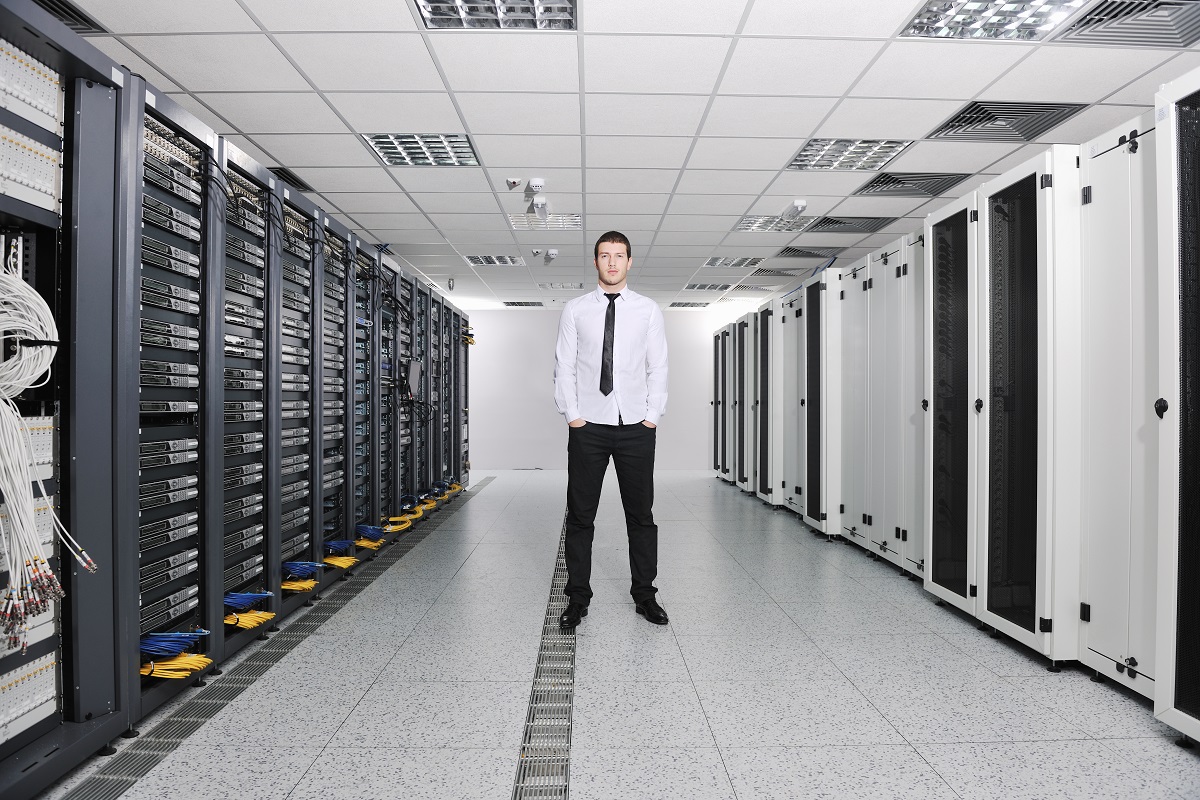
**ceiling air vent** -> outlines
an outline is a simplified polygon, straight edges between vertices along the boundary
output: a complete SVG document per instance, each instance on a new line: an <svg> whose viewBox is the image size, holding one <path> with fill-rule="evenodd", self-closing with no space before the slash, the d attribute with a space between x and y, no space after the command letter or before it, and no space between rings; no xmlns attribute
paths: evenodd
<svg viewBox="0 0 1200 800"><path fill-rule="evenodd" d="M533 214L509 214L510 223L515 230L582 230L582 216L578 214L548 214L547 218L542 219Z"/></svg>
<svg viewBox="0 0 1200 800"><path fill-rule="evenodd" d="M751 273L749 277L754 278L781 278L790 279L796 277L794 271L790 271L771 269L759 269ZM800 271L808 271L807 267L797 268Z"/></svg>
<svg viewBox="0 0 1200 800"><path fill-rule="evenodd" d="M757 266L763 262L764 258L743 258L711 257L702 265L707 268L752 268Z"/></svg>
<svg viewBox="0 0 1200 800"><path fill-rule="evenodd" d="M1005 2L1001 0L928 0L901 35L911 37L992 40L1034 41L1043 39L1050 31L1062 24L1083 5L1081 0L1025 0L1021 2Z"/></svg>
<svg viewBox="0 0 1200 800"><path fill-rule="evenodd" d="M673 302L668 306L671 308L704 308L710 304L706 302Z"/></svg>
<svg viewBox="0 0 1200 800"><path fill-rule="evenodd" d="M269 167L269 171L293 188L305 192L314 192L315 189L289 169L282 167Z"/></svg>
<svg viewBox="0 0 1200 800"><path fill-rule="evenodd" d="M494 29L575 30L575 0L417 0L417 4L426 27L430 29Z"/></svg>
<svg viewBox="0 0 1200 800"><path fill-rule="evenodd" d="M1074 42L1129 47L1154 47L1187 48L1200 41L1200 3L1176 0L1107 0L1094 6L1055 39L1061 42Z"/></svg>
<svg viewBox="0 0 1200 800"><path fill-rule="evenodd" d="M726 291L731 288L731 284L689 284L685 286L685 291Z"/></svg>
<svg viewBox="0 0 1200 800"><path fill-rule="evenodd" d="M875 232L895 222L897 218L843 217L823 217L809 228L809 232L843 233L870 233Z"/></svg>
<svg viewBox="0 0 1200 800"><path fill-rule="evenodd" d="M938 197L971 176L967 174L932 173L880 173L853 193L855 195L913 197Z"/></svg>
<svg viewBox="0 0 1200 800"><path fill-rule="evenodd" d="M744 292L767 293L774 291L773 289L766 287L751 285L738 285L732 287L730 291L737 292Z"/></svg>
<svg viewBox="0 0 1200 800"><path fill-rule="evenodd" d="M972 141L998 141L1031 142L1085 108L1087 104L1055 103L971 102L926 138Z"/></svg>
<svg viewBox="0 0 1200 800"><path fill-rule="evenodd" d="M73 4L64 0L35 0L36 4L49 12L77 34L84 35L107 34L108 31Z"/></svg>
<svg viewBox="0 0 1200 800"><path fill-rule="evenodd" d="M465 260L472 266L516 266L521 267L526 266L524 259L518 256L498 255L494 256L486 255L474 255L470 256L465 256Z"/></svg>
<svg viewBox="0 0 1200 800"><path fill-rule="evenodd" d="M573 290L583 290L584 284L580 282L571 283L553 282L547 283L538 283L539 289L550 291Z"/></svg>
<svg viewBox="0 0 1200 800"><path fill-rule="evenodd" d="M394 166L479 166L478 159L468 136L464 134L364 134L363 138L387 165Z"/></svg>
<svg viewBox="0 0 1200 800"><path fill-rule="evenodd" d="M543 303L540 301L504 301L504 306L509 307L543 307Z"/></svg>
<svg viewBox="0 0 1200 800"><path fill-rule="evenodd" d="M736 225L734 231L765 232L798 232L804 230L819 218L808 216L804 217L788 218L781 216L767 216L754 215L742 217Z"/></svg>
<svg viewBox="0 0 1200 800"><path fill-rule="evenodd" d="M834 257L843 252L844 248L817 248L795 247L787 247L778 252L774 258L829 258Z"/></svg>

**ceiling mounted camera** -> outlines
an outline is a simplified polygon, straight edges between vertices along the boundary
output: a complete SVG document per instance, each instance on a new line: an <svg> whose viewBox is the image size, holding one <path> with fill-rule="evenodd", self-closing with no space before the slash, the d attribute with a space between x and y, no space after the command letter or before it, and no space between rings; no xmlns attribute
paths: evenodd
<svg viewBox="0 0 1200 800"><path fill-rule="evenodd" d="M517 178L511 178L506 180L506 184L509 189L514 189L521 185L523 179Z"/></svg>

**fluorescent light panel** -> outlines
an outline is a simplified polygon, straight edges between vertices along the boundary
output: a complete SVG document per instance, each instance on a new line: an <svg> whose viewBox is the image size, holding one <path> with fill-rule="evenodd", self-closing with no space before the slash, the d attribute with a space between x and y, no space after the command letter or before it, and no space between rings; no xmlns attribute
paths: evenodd
<svg viewBox="0 0 1200 800"><path fill-rule="evenodd" d="M550 282L548 283L537 283L540 289L553 291L554 290L583 290L583 283L568 283Z"/></svg>
<svg viewBox="0 0 1200 800"><path fill-rule="evenodd" d="M1039 41L1066 21L1083 6L1085 0L1026 0L1020 3L1009 0L929 0L901 35L906 37L964 39Z"/></svg>
<svg viewBox="0 0 1200 800"><path fill-rule="evenodd" d="M752 268L757 266L763 262L764 258L730 258L714 257L708 259L703 266L707 268Z"/></svg>
<svg viewBox="0 0 1200 800"><path fill-rule="evenodd" d="M575 30L575 0L416 0L427 29L510 29Z"/></svg>
<svg viewBox="0 0 1200 800"><path fill-rule="evenodd" d="M544 304L540 301L503 301L504 306L509 307L543 307Z"/></svg>
<svg viewBox="0 0 1200 800"><path fill-rule="evenodd" d="M685 291L726 291L731 288L731 284L689 284L685 286Z"/></svg>
<svg viewBox="0 0 1200 800"><path fill-rule="evenodd" d="M510 223L515 230L577 230L582 229L582 216L578 214L548 214L546 219L541 219L532 214L509 214Z"/></svg>
<svg viewBox="0 0 1200 800"><path fill-rule="evenodd" d="M810 139L787 167L792 170L879 170L910 145L912 141L894 140Z"/></svg>
<svg viewBox="0 0 1200 800"><path fill-rule="evenodd" d="M393 166L479 166L479 162L469 138L464 134L371 134L362 136L386 164Z"/></svg>
<svg viewBox="0 0 1200 800"><path fill-rule="evenodd" d="M753 215L742 217L736 225L734 231L765 232L800 232L816 221L819 217L800 217L789 220L781 216L760 216Z"/></svg>
<svg viewBox="0 0 1200 800"><path fill-rule="evenodd" d="M513 266L524 267L526 264L523 257L502 255L495 256L483 255L474 255L472 256L465 256L465 260L472 266Z"/></svg>

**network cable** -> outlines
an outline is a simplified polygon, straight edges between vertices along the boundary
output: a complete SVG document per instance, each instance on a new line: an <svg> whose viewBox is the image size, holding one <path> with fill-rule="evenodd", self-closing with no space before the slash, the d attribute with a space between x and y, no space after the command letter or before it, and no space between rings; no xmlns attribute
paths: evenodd
<svg viewBox="0 0 1200 800"><path fill-rule="evenodd" d="M257 602L273 597L273 592L249 592L245 593L232 592L224 594L223 603L225 606L239 611L248 609Z"/></svg>
<svg viewBox="0 0 1200 800"><path fill-rule="evenodd" d="M186 632L151 633L142 636L139 643L139 650L143 655L151 657L168 657L178 655L199 643L201 637L209 635L209 631L202 629Z"/></svg>

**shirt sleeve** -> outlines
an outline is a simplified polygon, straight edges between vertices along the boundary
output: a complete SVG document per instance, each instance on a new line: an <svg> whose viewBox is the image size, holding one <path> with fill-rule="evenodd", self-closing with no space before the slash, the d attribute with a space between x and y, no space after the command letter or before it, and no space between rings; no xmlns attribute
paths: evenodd
<svg viewBox="0 0 1200 800"><path fill-rule="evenodd" d="M577 367L578 340L572 305L568 304L564 309L560 318L559 329L555 353L555 368L554 377L556 406L568 422L578 419L580 415L576 375Z"/></svg>
<svg viewBox="0 0 1200 800"><path fill-rule="evenodd" d="M656 426L665 413L668 393L668 351L663 312L655 302L652 306L648 329L647 346L647 420Z"/></svg>

